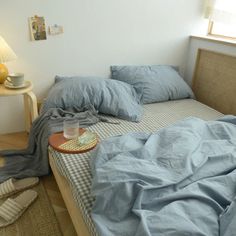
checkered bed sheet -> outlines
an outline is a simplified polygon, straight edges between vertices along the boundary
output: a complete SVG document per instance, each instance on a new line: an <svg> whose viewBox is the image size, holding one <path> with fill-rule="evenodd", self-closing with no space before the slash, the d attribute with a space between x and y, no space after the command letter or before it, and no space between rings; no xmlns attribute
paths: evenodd
<svg viewBox="0 0 236 236"><path fill-rule="evenodd" d="M97 133L101 140L116 135L125 134L123 133L140 131L147 132L153 132L171 124L186 117L192 116L201 118L205 120L213 120L222 116L222 114L192 99L185 99L183 100L169 101L167 102L144 105L144 115L142 121L139 123L125 121L112 117L107 117L113 121L120 121L119 125L104 123L100 122L95 125L88 128L88 129ZM49 150L56 164L59 171L68 181L72 190L73 196L83 215L84 220L92 236L96 236L98 235L91 217L91 212L94 200L94 198L90 192L92 177L89 163L91 154L91 152L77 155L59 153L50 147Z"/></svg>

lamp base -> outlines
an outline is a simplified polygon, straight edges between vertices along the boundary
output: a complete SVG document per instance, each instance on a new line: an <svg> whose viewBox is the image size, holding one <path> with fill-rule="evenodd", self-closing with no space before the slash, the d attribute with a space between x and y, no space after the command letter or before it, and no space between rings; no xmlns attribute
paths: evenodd
<svg viewBox="0 0 236 236"><path fill-rule="evenodd" d="M7 67L3 64L0 64L0 84L3 84L6 79L8 75L8 71Z"/></svg>

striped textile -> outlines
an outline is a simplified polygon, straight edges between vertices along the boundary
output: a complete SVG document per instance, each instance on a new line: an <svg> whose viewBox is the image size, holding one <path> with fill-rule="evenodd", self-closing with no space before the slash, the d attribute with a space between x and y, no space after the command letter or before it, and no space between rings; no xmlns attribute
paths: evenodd
<svg viewBox="0 0 236 236"><path fill-rule="evenodd" d="M17 202L12 199L8 198L0 207L0 217L1 217L7 221L11 221L16 218L23 209L23 207L17 203Z"/></svg>
<svg viewBox="0 0 236 236"><path fill-rule="evenodd" d="M1 198L8 194L12 192L12 193L16 191L13 181L13 179L11 178L0 184L0 198Z"/></svg>
<svg viewBox="0 0 236 236"><path fill-rule="evenodd" d="M192 99L185 99L183 100L169 101L167 102L144 105L144 115L142 120L140 123L136 123L120 120L120 125L117 125L105 123L99 123L89 128L89 130L97 133L101 139L130 132L142 131L145 132L153 132L171 124L186 117L192 116L201 118L205 120L211 120L216 119L222 116L222 114ZM96 230L90 215L94 199L90 194L91 182L92 178L89 163L91 152L78 155L64 154L57 152L50 147L49 150L56 163L58 169L62 175L66 177L71 187L75 201L83 214L84 219L92 236L97 236ZM109 120L116 121L119 120L109 116Z"/></svg>

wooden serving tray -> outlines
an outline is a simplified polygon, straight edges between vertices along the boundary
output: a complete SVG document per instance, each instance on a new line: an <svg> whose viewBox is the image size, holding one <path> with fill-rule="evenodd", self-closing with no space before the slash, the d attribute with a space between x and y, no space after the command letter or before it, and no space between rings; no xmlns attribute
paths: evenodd
<svg viewBox="0 0 236 236"><path fill-rule="evenodd" d="M80 146L78 145L77 144L77 140L71 140L67 139L63 136L63 132L58 132L60 133L55 133L50 136L49 139L49 145L54 149L59 152L63 153L72 154L78 154L87 152L95 148L98 142L98 137L89 144ZM86 130L87 129L81 128L79 130L79 135L82 135Z"/></svg>

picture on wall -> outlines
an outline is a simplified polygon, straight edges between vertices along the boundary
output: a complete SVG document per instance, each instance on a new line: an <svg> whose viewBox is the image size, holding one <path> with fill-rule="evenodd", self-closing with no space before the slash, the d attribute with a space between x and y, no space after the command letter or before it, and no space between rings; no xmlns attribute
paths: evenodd
<svg viewBox="0 0 236 236"><path fill-rule="evenodd" d="M46 32L45 20L44 17L33 16L35 17L29 17L29 23L31 36L31 40L34 41L41 40L45 40L47 39Z"/></svg>

